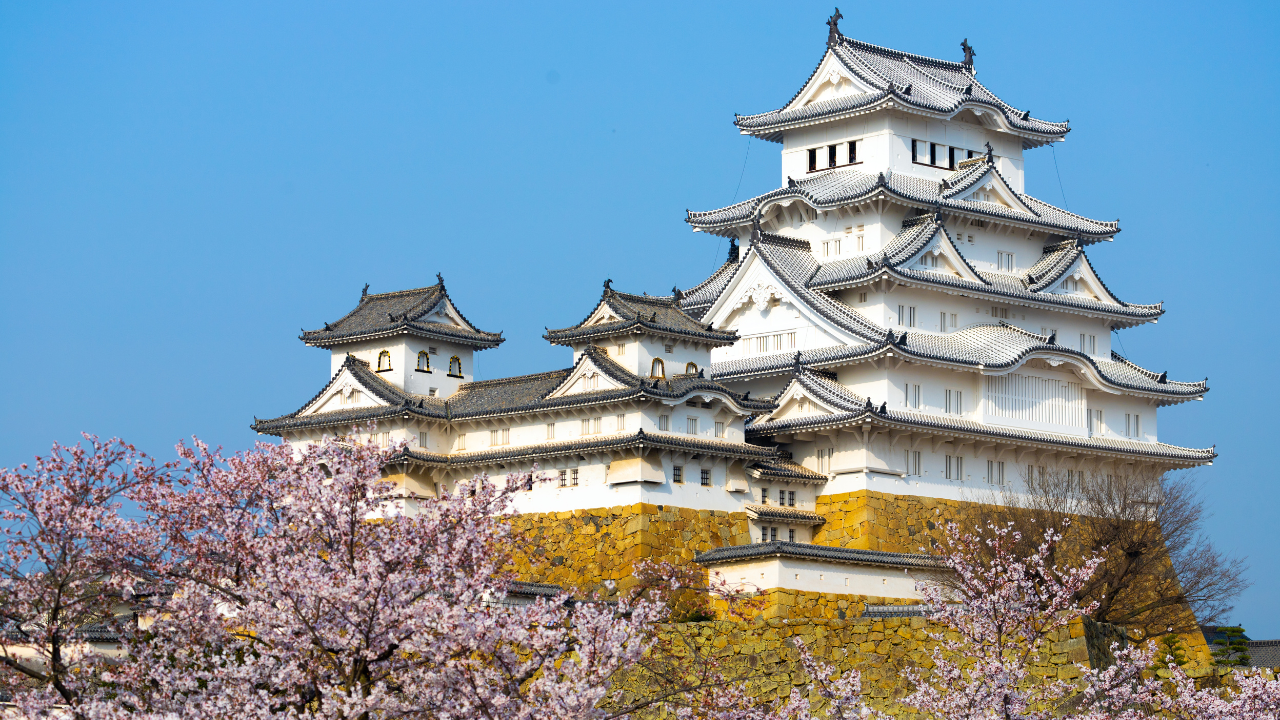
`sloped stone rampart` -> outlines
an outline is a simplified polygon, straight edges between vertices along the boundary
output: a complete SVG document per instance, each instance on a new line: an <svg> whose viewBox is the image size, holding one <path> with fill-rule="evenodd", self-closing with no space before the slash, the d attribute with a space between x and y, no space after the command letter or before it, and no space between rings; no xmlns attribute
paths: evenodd
<svg viewBox="0 0 1280 720"><path fill-rule="evenodd" d="M586 591L594 590L608 579L626 587L635 562L641 559L691 564L696 555L718 547L749 544L751 540L747 514L691 509L640 503L635 505L513 516L509 520L517 537L525 541L527 549L516 556L514 569L523 580L555 584Z"/></svg>

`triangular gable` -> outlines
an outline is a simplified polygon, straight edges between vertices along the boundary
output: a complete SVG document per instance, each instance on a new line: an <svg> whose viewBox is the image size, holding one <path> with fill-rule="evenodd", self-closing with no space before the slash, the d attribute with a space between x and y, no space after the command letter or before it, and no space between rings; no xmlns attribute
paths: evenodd
<svg viewBox="0 0 1280 720"><path fill-rule="evenodd" d="M375 407L384 407L389 404L383 400L348 367L343 366L329 384L328 388L296 415L301 416Z"/></svg>
<svg viewBox="0 0 1280 720"><path fill-rule="evenodd" d="M578 364L563 382L547 395L545 399L550 399L588 392L595 392L621 389L627 386L617 380L602 369L589 354L584 353Z"/></svg>
<svg viewBox="0 0 1280 720"><path fill-rule="evenodd" d="M850 70L837 55L828 49L817 69L794 99L784 109L792 109L844 96L877 92L875 88L868 84Z"/></svg>
<svg viewBox="0 0 1280 720"><path fill-rule="evenodd" d="M475 332L476 328L470 325L457 310L450 299L446 296L425 313L413 319L414 322L450 325Z"/></svg>
<svg viewBox="0 0 1280 720"><path fill-rule="evenodd" d="M1000 205L1035 216L1039 215L1023 202L1017 193L1008 185L992 165L982 176L963 192L958 194L961 200L973 202L988 202Z"/></svg>
<svg viewBox="0 0 1280 720"><path fill-rule="evenodd" d="M831 344L858 345L865 341L839 328L798 298L761 258L753 246L735 274L715 302L702 318L718 330L727 331L736 312L745 306L749 306L757 312L763 312L775 299L794 308L807 323L822 331ZM809 346L822 346L811 341Z"/></svg>
<svg viewBox="0 0 1280 720"><path fill-rule="evenodd" d="M949 271L964 279L981 284L988 284L967 262L954 244L944 226L938 225L933 236L922 250L918 252L905 263L900 264L904 269L918 271ZM922 259L931 259L926 263L921 263Z"/></svg>
<svg viewBox="0 0 1280 720"><path fill-rule="evenodd" d="M759 423L778 420L807 418L840 413L842 410L831 405L812 392L797 378L793 377L783 391L776 396L777 408L757 418L754 422Z"/></svg>
<svg viewBox="0 0 1280 720"><path fill-rule="evenodd" d="M1090 296L1100 301L1120 305L1124 305L1106 288L1082 252L1079 257L1065 273L1050 288L1045 291L1053 294L1083 295Z"/></svg>
<svg viewBox="0 0 1280 720"><path fill-rule="evenodd" d="M613 322L618 322L624 319L607 302L602 300L597 307L587 319L581 323L582 327Z"/></svg>

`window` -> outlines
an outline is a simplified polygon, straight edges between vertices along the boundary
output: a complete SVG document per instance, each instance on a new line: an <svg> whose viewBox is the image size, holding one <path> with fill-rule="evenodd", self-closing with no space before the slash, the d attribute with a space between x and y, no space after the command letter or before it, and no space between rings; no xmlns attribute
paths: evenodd
<svg viewBox="0 0 1280 720"><path fill-rule="evenodd" d="M994 307L994 305L991 309L991 315L993 319L1008 319L1008 309L1004 308Z"/></svg>
<svg viewBox="0 0 1280 720"><path fill-rule="evenodd" d="M567 487L567 471L562 469L563 470L559 470L558 477L558 481L559 487Z"/></svg>
<svg viewBox="0 0 1280 720"><path fill-rule="evenodd" d="M830 241L824 241L822 245L823 245L823 253L824 257L828 257L831 255L830 248L831 244Z"/></svg>
<svg viewBox="0 0 1280 720"><path fill-rule="evenodd" d="M963 456L955 456L947 455L945 471L946 479L951 480L964 480Z"/></svg>
<svg viewBox="0 0 1280 720"><path fill-rule="evenodd" d="M951 169L955 167L955 156L957 152L963 152L947 146L926 141L912 139L912 156L915 163Z"/></svg>
<svg viewBox="0 0 1280 720"><path fill-rule="evenodd" d="M721 421L717 421L714 425L715 437L721 438L725 437L725 423Z"/></svg>
<svg viewBox="0 0 1280 720"><path fill-rule="evenodd" d="M921 451L916 451L904 450L904 462L906 466L906 471L907 475L912 475L917 476L921 475Z"/></svg>
<svg viewBox="0 0 1280 720"><path fill-rule="evenodd" d="M428 433L424 431L420 431L418 434L418 446L421 448L428 448Z"/></svg>
<svg viewBox="0 0 1280 720"><path fill-rule="evenodd" d="M579 482L579 469L575 468L570 470L570 486L578 486Z"/></svg>
<svg viewBox="0 0 1280 720"><path fill-rule="evenodd" d="M391 371L391 355L389 351L384 350L379 353L377 361L377 372Z"/></svg>
<svg viewBox="0 0 1280 720"><path fill-rule="evenodd" d="M795 542L795 529L788 529L788 542Z"/></svg>
<svg viewBox="0 0 1280 720"><path fill-rule="evenodd" d="M971 245L975 243L975 236L971 234L970 234L968 235L967 236L967 240L968 244L972 244Z"/></svg>
<svg viewBox="0 0 1280 720"><path fill-rule="evenodd" d="M987 483L1002 486L1005 484L1005 463L1001 461L988 460Z"/></svg>
<svg viewBox="0 0 1280 720"><path fill-rule="evenodd" d="M419 372L430 372L430 363L428 351L420 351L417 356L417 365L416 370Z"/></svg>
<svg viewBox="0 0 1280 720"><path fill-rule="evenodd" d="M490 446L496 446L507 445L510 441L510 432L509 428L504 428L502 429L495 429L490 431Z"/></svg>
<svg viewBox="0 0 1280 720"><path fill-rule="evenodd" d="M1135 438L1140 437L1142 433L1141 428L1140 414L1130 414L1126 413L1125 418L1125 436Z"/></svg>
<svg viewBox="0 0 1280 720"><path fill-rule="evenodd" d="M456 441L456 450L461 451L466 451L466 435L460 433Z"/></svg>
<svg viewBox="0 0 1280 720"><path fill-rule="evenodd" d="M776 542L777 538L777 529L778 528L774 527L769 528L770 542Z"/></svg>
<svg viewBox="0 0 1280 720"><path fill-rule="evenodd" d="M697 374L698 370L698 366L692 362L686 363L685 374Z"/></svg>
<svg viewBox="0 0 1280 720"><path fill-rule="evenodd" d="M808 171L813 172L817 170L817 148L808 149Z"/></svg>
<svg viewBox="0 0 1280 720"><path fill-rule="evenodd" d="M836 167L837 163L837 145L831 145L827 147L828 163L828 167Z"/></svg>
<svg viewBox="0 0 1280 720"><path fill-rule="evenodd" d="M435 347L428 347L428 351L430 355L437 355L439 350Z"/></svg>
<svg viewBox="0 0 1280 720"><path fill-rule="evenodd" d="M624 355L625 353L626 344L623 342L618 342L616 346L616 355L620 357Z"/></svg>
<svg viewBox="0 0 1280 720"><path fill-rule="evenodd" d="M462 363L459 357L455 355L450 358L448 375L451 377L456 377L461 378L463 375Z"/></svg>
<svg viewBox="0 0 1280 720"><path fill-rule="evenodd" d="M546 424L546 440L554 440L556 437L556 422L550 422Z"/></svg>
<svg viewBox="0 0 1280 720"><path fill-rule="evenodd" d="M651 365L651 371L650 378L665 378L665 369L664 362L659 358L654 358Z"/></svg>
<svg viewBox="0 0 1280 720"><path fill-rule="evenodd" d="M910 306L898 305L898 325L905 327L916 327L916 307Z"/></svg>
<svg viewBox="0 0 1280 720"><path fill-rule="evenodd" d="M616 432L624 432L626 429L626 414L617 414L615 420L615 428Z"/></svg>
<svg viewBox="0 0 1280 720"><path fill-rule="evenodd" d="M1079 336L1079 349L1083 352L1089 354L1096 354L1096 335L1090 335L1082 333Z"/></svg>
<svg viewBox="0 0 1280 720"><path fill-rule="evenodd" d="M658 429L661 431L669 431L670 427L670 415L660 415L658 418Z"/></svg>
<svg viewBox="0 0 1280 720"><path fill-rule="evenodd" d="M687 434L694 435L698 434L698 418L694 417L687 417Z"/></svg>
<svg viewBox="0 0 1280 720"><path fill-rule="evenodd" d="M795 491L788 491L788 496L787 505L791 507L795 506Z"/></svg>
<svg viewBox="0 0 1280 720"><path fill-rule="evenodd" d="M1058 329L1054 328L1047 328L1043 326L1041 328L1041 335L1050 336L1056 336L1058 333Z"/></svg>
<svg viewBox="0 0 1280 720"><path fill-rule="evenodd" d="M1014 269L1014 254L1006 252L997 252L997 269L1003 272L1013 273Z"/></svg>
<svg viewBox="0 0 1280 720"><path fill-rule="evenodd" d="M945 396L944 413L954 415L961 415L964 413L963 400L963 391L959 390L949 389L945 391Z"/></svg>
<svg viewBox="0 0 1280 720"><path fill-rule="evenodd" d="M940 321L939 330L944 332L947 328L947 314L944 312L940 314Z"/></svg>
<svg viewBox="0 0 1280 720"><path fill-rule="evenodd" d="M769 488L762 488L761 495L761 503L767 505L769 501L768 494L769 496Z"/></svg>
<svg viewBox="0 0 1280 720"><path fill-rule="evenodd" d="M849 164L853 164L858 162L857 157L857 141L850 141L847 143L848 159Z"/></svg>
<svg viewBox="0 0 1280 720"><path fill-rule="evenodd" d="M746 338L745 348L750 352L762 353L783 351L795 349L796 345L796 331L787 332Z"/></svg>
<svg viewBox="0 0 1280 720"><path fill-rule="evenodd" d="M953 313L949 315L949 325L950 329L955 329L957 326L957 314Z"/></svg>
<svg viewBox="0 0 1280 720"><path fill-rule="evenodd" d="M688 407L693 407L695 408L699 406L699 402L695 399L686 400L685 405Z"/></svg>
<svg viewBox="0 0 1280 720"><path fill-rule="evenodd" d="M818 472L824 474L829 474L831 471L834 448L824 448L818 450L817 456Z"/></svg>
<svg viewBox="0 0 1280 720"><path fill-rule="evenodd" d="M674 344L665 344L664 349L665 353L670 354L674 352Z"/></svg>
<svg viewBox="0 0 1280 720"><path fill-rule="evenodd" d="M581 420L581 435L599 434L601 430L602 417L597 417L595 418L585 418Z"/></svg>
<svg viewBox="0 0 1280 720"><path fill-rule="evenodd" d="M865 249L865 236L862 234L858 234L856 237L856 248L858 252L863 252Z"/></svg>
<svg viewBox="0 0 1280 720"><path fill-rule="evenodd" d="M1103 411L1100 409L1092 409L1087 412L1089 425L1088 429L1091 436L1094 435L1101 435L1103 432Z"/></svg>
<svg viewBox="0 0 1280 720"><path fill-rule="evenodd" d="M700 469L700 482L701 486L711 486L710 469Z"/></svg>
<svg viewBox="0 0 1280 720"><path fill-rule="evenodd" d="M430 387L428 390L428 397L438 397L438 388L434 387Z"/></svg>
<svg viewBox="0 0 1280 720"><path fill-rule="evenodd" d="M672 483L683 483L683 467L678 465L673 466L672 473Z"/></svg>
<svg viewBox="0 0 1280 720"><path fill-rule="evenodd" d="M866 303L868 299L868 292L859 292L857 296L859 303Z"/></svg>
<svg viewBox="0 0 1280 720"><path fill-rule="evenodd" d="M920 409L921 405L921 398L920 385L907 383L904 386L904 405L909 408Z"/></svg>

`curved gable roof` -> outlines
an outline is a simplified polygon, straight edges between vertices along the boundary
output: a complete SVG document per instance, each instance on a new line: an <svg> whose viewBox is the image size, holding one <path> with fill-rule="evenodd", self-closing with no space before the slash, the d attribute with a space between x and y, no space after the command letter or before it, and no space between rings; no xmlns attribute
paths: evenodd
<svg viewBox="0 0 1280 720"><path fill-rule="evenodd" d="M479 330L467 320L451 301L442 279L438 274L439 282L435 285L414 289L368 295L366 287L357 307L336 321L325 324L323 329L303 332L300 338L308 345L329 348L356 341L405 334L436 338L471 346L477 350L495 347L504 341L500 334ZM456 316L461 322L458 326L426 321L426 318L439 309Z"/></svg>

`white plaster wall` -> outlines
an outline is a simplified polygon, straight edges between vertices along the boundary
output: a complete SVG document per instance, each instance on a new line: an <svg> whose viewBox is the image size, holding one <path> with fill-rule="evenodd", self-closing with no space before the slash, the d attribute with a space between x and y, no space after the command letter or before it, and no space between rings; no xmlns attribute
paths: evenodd
<svg viewBox="0 0 1280 720"><path fill-rule="evenodd" d="M914 577L903 569L828 561L772 557L715 565L712 570L719 573L738 591L763 590L779 588L811 592L866 595L905 599L921 599L915 588L917 580L926 578L928 574L917 571Z"/></svg>
<svg viewBox="0 0 1280 720"><path fill-rule="evenodd" d="M439 396L448 397L456 392L460 384L474 380L474 360L472 348L452 343L405 335L369 340L341 345L331 350L331 376L338 371L345 360L347 353L369 363L370 369L376 371L378 367L378 356L384 349L391 353L391 371L378 373L383 379L411 393L427 395L431 387L437 387ZM438 353L431 356L431 373L416 372L417 353L435 347ZM462 361L462 378L447 377L449 359L455 355Z"/></svg>

